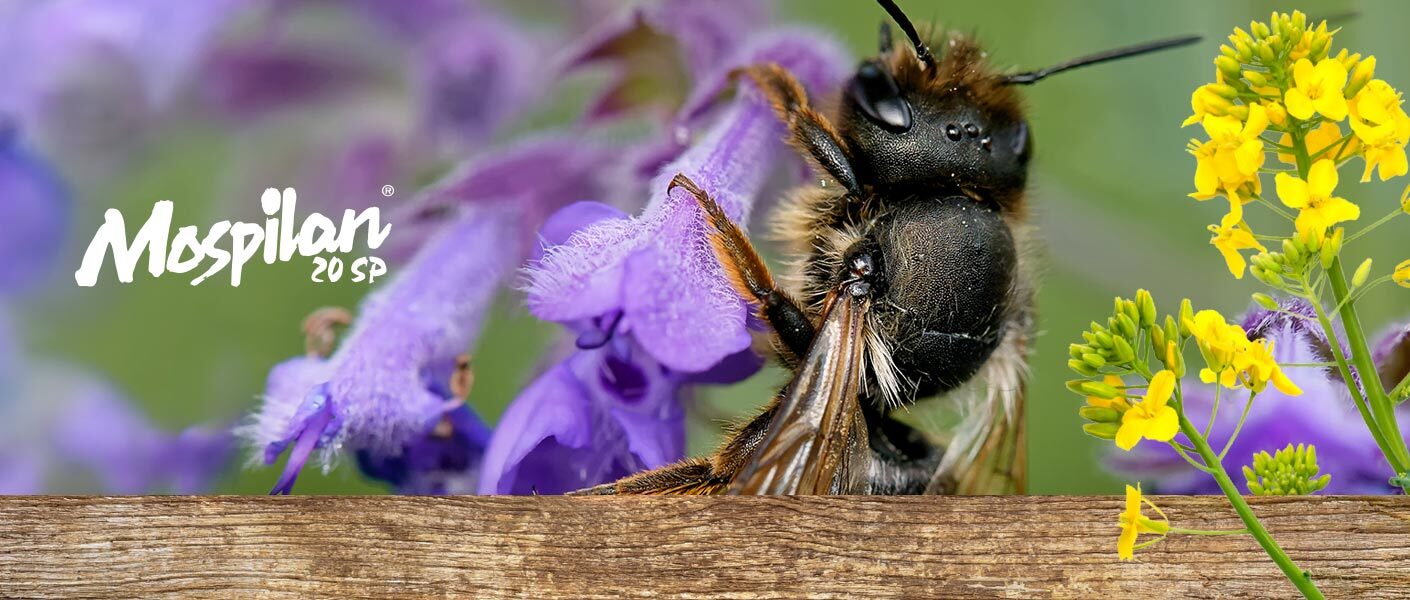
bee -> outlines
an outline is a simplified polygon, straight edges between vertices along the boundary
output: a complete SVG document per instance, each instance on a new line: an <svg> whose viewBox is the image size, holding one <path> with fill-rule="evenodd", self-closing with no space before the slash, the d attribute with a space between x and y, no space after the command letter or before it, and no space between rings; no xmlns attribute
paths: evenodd
<svg viewBox="0 0 1410 600"><path fill-rule="evenodd" d="M770 327L777 356L793 373L791 380L756 417L734 430L714 455L684 461L579 492L589 494L817 494L1024 493L1026 463L1024 416L1026 361L1035 325L1033 237L1024 191L1034 141L1016 88L1070 69L1193 43L1198 36L1174 38L1099 53L1031 72L1004 74L989 66L980 47L964 36L940 36L929 45L893 0L877 0L909 39L909 47L893 44L888 23L881 26L880 55L862 62L827 115L816 109L794 75L772 63L741 70L762 91L788 129L788 141L821 176L822 185L797 190L778 208L774 233L797 258L777 280L747 238L705 191L680 174L670 184L691 194L703 210L713 251L732 285ZM980 382L950 443L944 449L889 414L924 398L954 393L972 381Z"/></svg>

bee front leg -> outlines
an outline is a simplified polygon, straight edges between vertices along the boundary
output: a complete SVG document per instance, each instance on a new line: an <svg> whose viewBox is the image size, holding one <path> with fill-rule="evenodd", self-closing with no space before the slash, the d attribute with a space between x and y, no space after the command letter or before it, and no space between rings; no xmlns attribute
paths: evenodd
<svg viewBox="0 0 1410 600"><path fill-rule="evenodd" d="M668 189L683 188L692 195L703 210L711 230L709 236L713 251L735 290L747 300L757 305L760 317L769 323L785 349L796 358L804 357L812 343L815 332L813 323L795 300L777 287L770 272L742 230L732 222L715 201L702 189L682 174L677 174Z"/></svg>
<svg viewBox="0 0 1410 600"><path fill-rule="evenodd" d="M852 165L840 136L833 126L826 118L811 107L805 89L791 73L777 64L771 63L743 68L742 73L753 81L771 102L780 119L789 127L791 142L806 156L811 157L816 166L836 180L854 197L860 197L860 188Z"/></svg>

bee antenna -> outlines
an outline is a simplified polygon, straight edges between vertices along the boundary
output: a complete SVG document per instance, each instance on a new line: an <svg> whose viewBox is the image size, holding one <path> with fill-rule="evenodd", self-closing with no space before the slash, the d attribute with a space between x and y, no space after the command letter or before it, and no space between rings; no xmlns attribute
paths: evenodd
<svg viewBox="0 0 1410 600"><path fill-rule="evenodd" d="M1137 45L1119 48L1084 56L1039 70L1009 75L1004 78L1004 84L1025 85L1032 84L1054 74L1082 67L1192 44L1201 40L1203 36L1197 35L1184 36L1159 40Z"/></svg>
<svg viewBox="0 0 1410 600"><path fill-rule="evenodd" d="M916 29L910 20L893 0L877 0L907 36L915 49L917 57L927 68L933 68L935 64L935 59L930 50L922 41Z"/></svg>

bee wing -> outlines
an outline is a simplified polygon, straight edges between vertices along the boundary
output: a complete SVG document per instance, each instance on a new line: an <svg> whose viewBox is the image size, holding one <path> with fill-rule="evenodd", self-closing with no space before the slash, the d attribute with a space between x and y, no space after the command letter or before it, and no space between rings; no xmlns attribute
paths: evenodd
<svg viewBox="0 0 1410 600"><path fill-rule="evenodd" d="M815 340L780 399L767 433L727 492L733 494L769 495L816 494L854 494L866 492L869 451L865 421L859 405L858 394L865 368L864 357L865 319L870 300L834 292Z"/></svg>

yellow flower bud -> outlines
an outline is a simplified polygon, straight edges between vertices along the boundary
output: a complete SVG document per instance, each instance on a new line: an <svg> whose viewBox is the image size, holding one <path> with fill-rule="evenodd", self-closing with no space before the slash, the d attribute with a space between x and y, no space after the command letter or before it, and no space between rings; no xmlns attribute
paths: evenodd
<svg viewBox="0 0 1410 600"><path fill-rule="evenodd" d="M1079 409L1079 415L1086 420L1098 423L1117 423L1123 414L1112 408L1089 406L1084 406Z"/></svg>
<svg viewBox="0 0 1410 600"><path fill-rule="evenodd" d="M1240 62L1227 56L1221 55L1214 60L1214 64L1225 77L1230 80L1238 79L1240 75Z"/></svg>
<svg viewBox="0 0 1410 600"><path fill-rule="evenodd" d="M1393 273L1392 278L1394 282L1402 287L1410 288L1410 260L1406 260L1398 265Z"/></svg>
<svg viewBox="0 0 1410 600"><path fill-rule="evenodd" d="M1344 93L1344 97L1349 99L1355 97L1358 92L1366 86L1374 77L1374 72L1376 64L1376 60L1375 56L1368 56L1356 64L1349 77L1347 86Z"/></svg>
<svg viewBox="0 0 1410 600"><path fill-rule="evenodd" d="M1354 274L1351 282L1353 288L1358 288L1365 284L1370 274L1373 261L1371 258L1367 258L1358 268Z"/></svg>
<svg viewBox="0 0 1410 600"><path fill-rule="evenodd" d="M1400 200L1400 202L1403 212L1410 215L1410 186L1407 186L1402 193Z"/></svg>
<svg viewBox="0 0 1410 600"><path fill-rule="evenodd" d="M1120 427L1119 423L1111 422L1105 422L1101 423L1090 423L1082 425L1083 431L1089 435L1106 440L1114 440Z"/></svg>
<svg viewBox="0 0 1410 600"><path fill-rule="evenodd" d="M1276 300L1264 293L1256 293L1252 295L1253 300L1259 305L1268 310L1278 310L1279 306Z"/></svg>
<svg viewBox="0 0 1410 600"><path fill-rule="evenodd" d="M1155 325L1157 314L1157 308L1153 297L1148 290L1143 289L1139 289L1136 295L1136 302L1140 315L1140 322L1143 327L1150 327Z"/></svg>
<svg viewBox="0 0 1410 600"><path fill-rule="evenodd" d="M1097 375L1097 370L1081 360L1073 359L1067 362L1070 369L1082 375L1091 377Z"/></svg>
<svg viewBox="0 0 1410 600"><path fill-rule="evenodd" d="M1113 386L1103 382L1087 380L1081 382L1080 386L1081 392L1085 395L1095 396L1099 398L1108 399L1114 398L1120 395L1120 391Z"/></svg>
<svg viewBox="0 0 1410 600"><path fill-rule="evenodd" d="M1344 228L1339 227L1325 240L1320 253L1320 257L1321 263L1324 269L1330 269L1333 261L1339 254L1344 238Z"/></svg>
<svg viewBox="0 0 1410 600"><path fill-rule="evenodd" d="M1179 332L1182 337L1187 337L1191 335L1191 330L1193 326L1193 319L1194 313L1191 301L1187 298L1183 299L1180 306L1178 323L1179 327Z"/></svg>

